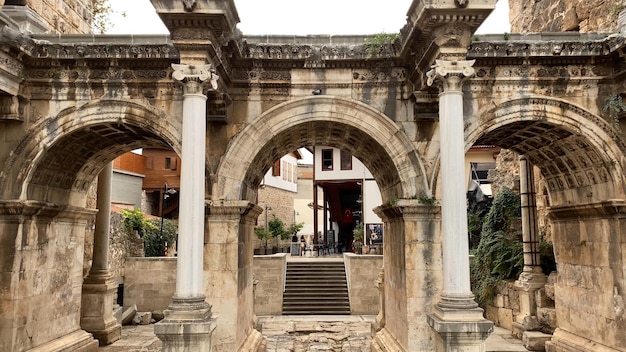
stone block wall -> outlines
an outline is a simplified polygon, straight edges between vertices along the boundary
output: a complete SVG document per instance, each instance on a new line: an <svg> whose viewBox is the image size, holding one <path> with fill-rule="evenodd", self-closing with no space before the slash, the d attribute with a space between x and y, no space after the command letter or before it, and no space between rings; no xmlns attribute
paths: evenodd
<svg viewBox="0 0 626 352"><path fill-rule="evenodd" d="M124 283L124 307L127 308L136 303L138 311L147 311L164 310L170 305L176 286L176 265L177 261L175 257L127 257L126 263Z"/></svg>
<svg viewBox="0 0 626 352"><path fill-rule="evenodd" d="M514 331L514 324L520 311L520 297L513 281L504 281L501 285L498 293L490 305L485 308L485 317L493 322L498 326L509 330ZM558 273L554 272L549 275L547 284L542 288L535 292L535 301L537 305L537 317L539 325L536 329L549 334L553 333L556 328L556 314L554 302L554 285Z"/></svg>
<svg viewBox="0 0 626 352"><path fill-rule="evenodd" d="M26 6L27 6L41 16L43 20L47 23L51 33L80 34L91 33L92 11L92 0L26 0Z"/></svg>
<svg viewBox="0 0 626 352"><path fill-rule="evenodd" d="M485 310L485 315L487 319L493 321L495 325L509 330L513 330L513 323L520 311L519 295L517 290L515 289L514 282L510 281L511 282L503 282L497 295L493 301L492 305L488 305Z"/></svg>
<svg viewBox="0 0 626 352"><path fill-rule="evenodd" d="M378 314L379 310L379 291L375 284L379 273L383 265L383 255L356 255L352 253L346 253L344 254L349 291L351 314L374 315Z"/></svg>
<svg viewBox="0 0 626 352"><path fill-rule="evenodd" d="M267 186L263 188L259 188L258 192L259 206L264 210L258 217L256 226L265 226L265 221L266 217L265 210L267 204L268 210L267 218L268 222L275 216L283 221L287 227L293 223L294 219L294 193L281 189ZM268 239L268 247L270 248L276 246L280 248L289 247L291 239L281 241L279 237L278 239ZM254 248L263 248L264 244L255 235L254 242Z"/></svg>
<svg viewBox="0 0 626 352"><path fill-rule="evenodd" d="M286 254L277 254L270 256L255 256L253 261L254 271L254 281L259 280L255 288L254 303L254 311L257 316L267 315L282 315L283 293L283 289L285 280Z"/></svg>

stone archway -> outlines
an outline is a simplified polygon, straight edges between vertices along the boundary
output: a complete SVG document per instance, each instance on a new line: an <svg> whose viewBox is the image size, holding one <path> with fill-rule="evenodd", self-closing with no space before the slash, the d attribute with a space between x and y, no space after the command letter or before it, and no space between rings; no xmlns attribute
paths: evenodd
<svg viewBox="0 0 626 352"><path fill-rule="evenodd" d="M10 270L10 277L2 276L2 291L8 293L0 297L0 304L4 307L2 319L11 323L0 326L0 350L91 350L99 343L81 329L81 298L83 294L83 246L87 221L94 216L95 210L85 208L86 192L100 171L116 157L126 151L147 146L171 147L180 150L180 139L176 122L155 109L131 102L105 100L62 111L54 117L35 123L26 137L17 145L3 170L0 180L3 192L0 208L0 226L3 264L20 270Z"/></svg>
<svg viewBox="0 0 626 352"><path fill-rule="evenodd" d="M180 154L180 120L169 118L165 114L152 107L131 102L115 100L100 100L74 108L65 109L51 119L44 119L30 127L32 132L21 141L6 164L0 177L0 185L4 199L16 199L33 200L78 206L83 206L84 199L74 196L70 196L69 192L84 193L98 173L107 163L121 153L137 148L149 146L171 148Z"/></svg>
<svg viewBox="0 0 626 352"><path fill-rule="evenodd" d="M466 132L467 147L476 144L496 145L522 154L542 171L550 199L549 216L552 220L554 248L558 269L558 279L555 285L555 298L558 327L550 343L557 350L596 350L601 345L596 341L602 341L610 346L626 346L623 306L626 271L624 261L624 225L626 221L626 202L624 198L624 174L626 145L606 121L586 110L562 100L537 96L510 100L475 116ZM603 344L602 349L615 350Z"/></svg>
<svg viewBox="0 0 626 352"><path fill-rule="evenodd" d="M214 351L242 350L254 339L252 293L252 242L254 219L260 213L255 204L257 189L263 176L276 159L300 147L310 145L323 145L339 148L350 152L367 166L379 184L384 204L380 211L389 235L385 248L385 272L389 274L386 298L390 302L385 337L388 341L396 341L406 350L415 350L409 346L426 346L434 340L425 318L438 295L441 285L441 269L438 207L422 208L415 198L422 193L430 195L421 159L404 133L389 119L365 104L344 98L325 96L316 96L289 101L270 109L255 119L233 139L220 163L210 202L207 232L205 239L205 277L207 300L219 316L217 326L212 338ZM428 283L424 285L412 284L414 277L416 282Z"/></svg>

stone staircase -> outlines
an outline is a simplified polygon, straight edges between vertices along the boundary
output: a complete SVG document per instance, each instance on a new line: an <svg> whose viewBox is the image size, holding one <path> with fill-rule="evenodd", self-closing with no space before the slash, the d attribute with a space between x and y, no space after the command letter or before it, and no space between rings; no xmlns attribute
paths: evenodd
<svg viewBox="0 0 626 352"><path fill-rule="evenodd" d="M282 315L350 315L350 308L347 283L344 263L342 259L334 261L307 261L287 262L285 290L283 297Z"/></svg>

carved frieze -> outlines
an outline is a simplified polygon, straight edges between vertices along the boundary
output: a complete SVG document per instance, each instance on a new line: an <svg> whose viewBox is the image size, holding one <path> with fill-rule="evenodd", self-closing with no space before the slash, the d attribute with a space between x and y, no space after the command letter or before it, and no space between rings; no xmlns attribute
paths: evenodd
<svg viewBox="0 0 626 352"><path fill-rule="evenodd" d="M588 41L496 41L472 42L468 49L468 58L491 57L570 57L607 55L616 46L615 39L611 39Z"/></svg>
<svg viewBox="0 0 626 352"><path fill-rule="evenodd" d="M307 59L312 57L314 49L311 45L297 45L287 44L281 45L259 44L251 44L245 43L242 47L243 51L243 57L251 59L267 59L290 60L298 59L299 60Z"/></svg>
<svg viewBox="0 0 626 352"><path fill-rule="evenodd" d="M353 80L358 82L379 81L388 81L401 82L407 80L407 73L406 69L402 68L395 67L390 69L378 69L374 70L362 69L355 69L353 72Z"/></svg>
<svg viewBox="0 0 626 352"><path fill-rule="evenodd" d="M40 45L35 48L30 53L32 57L43 59L101 59L106 58L129 59L173 59L178 58L178 51L170 44L145 44L141 45L133 44L102 44L79 43L75 44L46 44Z"/></svg>
<svg viewBox="0 0 626 352"><path fill-rule="evenodd" d="M23 70L23 65L21 62L4 52L0 51L0 69L14 76L18 77L22 74Z"/></svg>

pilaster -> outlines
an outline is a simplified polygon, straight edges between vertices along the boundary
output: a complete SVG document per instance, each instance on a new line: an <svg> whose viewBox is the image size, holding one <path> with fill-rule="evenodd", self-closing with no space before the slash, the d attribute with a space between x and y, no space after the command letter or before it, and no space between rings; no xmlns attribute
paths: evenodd
<svg viewBox="0 0 626 352"><path fill-rule="evenodd" d="M467 235L467 219L464 163L465 153L462 82L474 74L474 60L448 61L436 60L436 63L426 75L428 85L438 84L440 89L439 100L439 119L441 145L440 156L442 199L443 267L443 291L439 301L428 316L428 324L438 333L436 347L436 351L484 351L484 342L492 330L493 323L483 318L483 311L475 301L470 285L469 254L469 245Z"/></svg>
<svg viewBox="0 0 626 352"><path fill-rule="evenodd" d="M219 317L220 322L213 335L212 352L224 352L248 350L254 351L251 346L258 346L261 341L259 332L254 329L254 307L253 250L254 222L261 212L262 208L246 201L216 201L208 203L207 212L204 254L206 259L204 263L205 289L208 298L214 306L214 311Z"/></svg>
<svg viewBox="0 0 626 352"><path fill-rule="evenodd" d="M409 351L434 351L433 332L428 325L427 318L441 292L442 284L442 271L440 217L440 209L439 205L421 204L415 199L400 199L393 205L384 205L375 209L376 214L380 216L384 223L386 233L391 234L384 243L384 277L379 281L382 285L384 294L378 321L382 321L381 329L377 331L372 344L372 350L392 352Z"/></svg>

